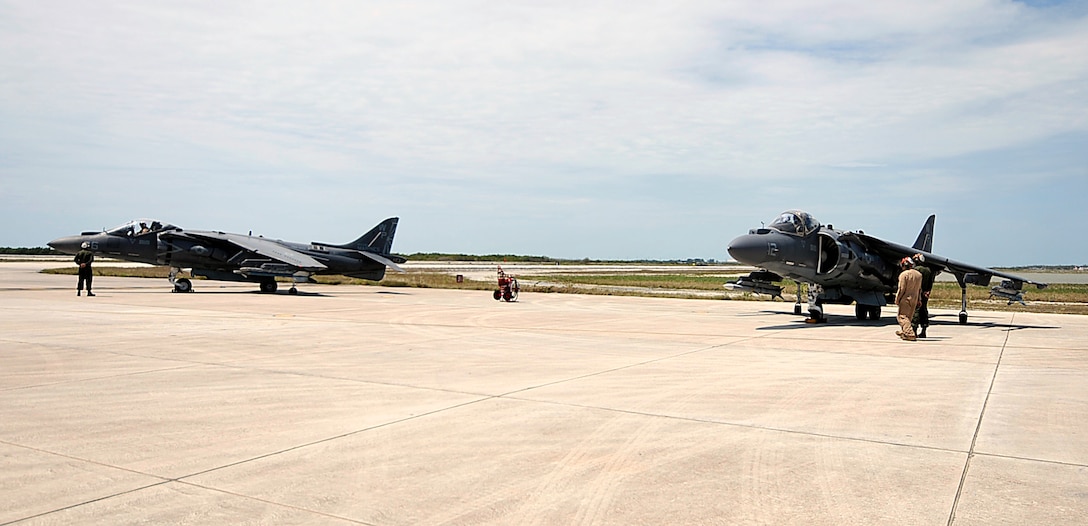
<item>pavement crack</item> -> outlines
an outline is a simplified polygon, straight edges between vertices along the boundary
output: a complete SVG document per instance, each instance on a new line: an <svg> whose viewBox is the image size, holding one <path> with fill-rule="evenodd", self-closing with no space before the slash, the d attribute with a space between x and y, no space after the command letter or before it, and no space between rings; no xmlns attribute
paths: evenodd
<svg viewBox="0 0 1088 526"><path fill-rule="evenodd" d="M972 460L975 455L975 449L986 411L998 373L999 373L1003 356L1008 344L1009 335L1011 334L1011 330L1006 332L1005 337L1002 343L987 392L980 411L970 446L953 503L949 515L947 525L952 526L955 520L956 514L963 492L967 477L969 473ZM1008 325L1011 328L1016 315L1013 312Z"/></svg>

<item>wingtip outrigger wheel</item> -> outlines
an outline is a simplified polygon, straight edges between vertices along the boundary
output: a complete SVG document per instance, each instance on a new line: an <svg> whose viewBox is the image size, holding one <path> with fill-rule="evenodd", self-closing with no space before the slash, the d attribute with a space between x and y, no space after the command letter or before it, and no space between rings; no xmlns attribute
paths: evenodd
<svg viewBox="0 0 1088 526"><path fill-rule="evenodd" d="M958 318L959 324L966 325L968 320L968 315L966 310L967 304L967 293L966 286L961 285L961 310L959 313Z"/></svg>

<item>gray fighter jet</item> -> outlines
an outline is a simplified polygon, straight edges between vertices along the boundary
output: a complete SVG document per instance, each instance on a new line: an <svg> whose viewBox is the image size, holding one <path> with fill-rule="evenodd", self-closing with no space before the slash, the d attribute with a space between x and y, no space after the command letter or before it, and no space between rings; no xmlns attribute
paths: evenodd
<svg viewBox="0 0 1088 526"><path fill-rule="evenodd" d="M961 288L961 309L958 322L967 324L966 289L968 284L988 286L993 275L1004 278L1000 286L991 287L991 295L1023 304L1023 284L1031 284L1041 289L1047 286L1018 276L951 260L932 253L933 232L935 216L930 215L913 246L909 247L882 240L863 233L837 230L830 225L824 226L808 213L798 210L789 210L779 215L771 224L736 238L728 245L728 252L735 260L762 269L725 285L729 289L781 297L782 286L774 284L788 277L799 283L794 313L801 314L801 283L808 284L807 302L810 322L825 322L822 304L856 304L856 319L879 319L881 307L893 302L898 283L898 263L906 257L921 253L925 263L936 275L942 271L954 274Z"/></svg>
<svg viewBox="0 0 1088 526"><path fill-rule="evenodd" d="M102 232L84 232L80 235L59 238L49 242L49 246L64 253L75 254L84 242L89 243L92 251L99 255L130 261L171 267L170 280L176 292L191 292L192 284L188 278L176 278L181 269L190 268L192 275L220 281L246 281L258 283L262 292L271 293L277 290L276 278L291 278L295 283L312 282L312 276L318 274L336 274L376 281L383 279L387 267L404 272L397 264L407 260L390 253L399 218L388 218L351 243L340 245L315 242L308 244L295 243L255 236L212 231L185 230L174 225L153 220L136 220ZM297 294L297 288L292 284L290 294Z"/></svg>

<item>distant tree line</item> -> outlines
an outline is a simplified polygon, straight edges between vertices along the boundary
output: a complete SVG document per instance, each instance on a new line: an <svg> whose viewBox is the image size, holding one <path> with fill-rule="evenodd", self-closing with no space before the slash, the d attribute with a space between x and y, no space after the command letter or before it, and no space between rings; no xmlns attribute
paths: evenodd
<svg viewBox="0 0 1088 526"><path fill-rule="evenodd" d="M639 260L603 260L586 258L580 259L572 259L554 258L546 256L534 256L507 254L476 255L468 254L440 253L415 253L402 256L411 261L429 261L488 262L567 264L616 264L621 263L652 264L676 264L693 265L718 264L715 259L699 259L654 260L645 259Z"/></svg>
<svg viewBox="0 0 1088 526"><path fill-rule="evenodd" d="M544 256L531 256L507 254L476 255L466 254L439 253L416 253L409 255L404 255L409 261L453 261L486 262L504 261L525 263L529 262L536 263L554 263L559 262L559 260Z"/></svg>
<svg viewBox="0 0 1088 526"><path fill-rule="evenodd" d="M64 254L49 247L0 247L0 254L17 255L62 255Z"/></svg>

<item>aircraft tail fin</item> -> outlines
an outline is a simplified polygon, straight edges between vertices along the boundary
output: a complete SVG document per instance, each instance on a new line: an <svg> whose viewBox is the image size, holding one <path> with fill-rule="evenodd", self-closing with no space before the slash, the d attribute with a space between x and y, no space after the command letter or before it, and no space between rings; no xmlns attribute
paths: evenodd
<svg viewBox="0 0 1088 526"><path fill-rule="evenodd" d="M929 253L931 253L932 249L935 215L930 215L924 225L912 247L912 248Z"/></svg>
<svg viewBox="0 0 1088 526"><path fill-rule="evenodd" d="M344 248L381 254L390 254L395 233L399 220L396 216L385 220L366 233L361 236L353 242L343 245L333 245L339 248Z"/></svg>

